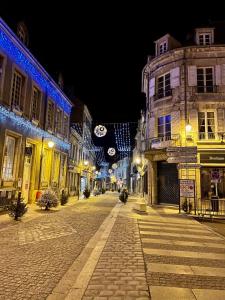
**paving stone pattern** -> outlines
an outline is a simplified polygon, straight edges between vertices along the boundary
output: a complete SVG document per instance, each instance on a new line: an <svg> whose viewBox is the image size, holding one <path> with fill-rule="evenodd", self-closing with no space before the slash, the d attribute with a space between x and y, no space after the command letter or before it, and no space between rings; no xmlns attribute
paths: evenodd
<svg viewBox="0 0 225 300"><path fill-rule="evenodd" d="M110 212L115 203L115 198L105 196L105 201L100 198L96 198L89 200L84 200L74 205L57 212L47 212L41 216L25 223L19 223L14 226L0 230L0 299L10 300L13 299L35 299L39 300L46 299L61 278L83 249L89 240L98 229L101 224Z"/></svg>
<svg viewBox="0 0 225 300"><path fill-rule="evenodd" d="M220 290L225 300L225 241L223 237L216 234L205 226L190 218L179 215L175 211L167 209L158 209L156 210L150 209L151 216L143 217L138 220L139 227L147 270L147 282L151 291L158 287L168 287L168 292L170 287L177 288L186 288L182 291L197 289L206 290ZM185 298L186 299L192 299L192 296ZM161 299L156 297L155 299Z"/></svg>
<svg viewBox="0 0 225 300"><path fill-rule="evenodd" d="M110 299L114 300L129 299L150 299L145 274L145 268L138 227L137 220L119 216L116 221L100 258L82 300L101 300Z"/></svg>

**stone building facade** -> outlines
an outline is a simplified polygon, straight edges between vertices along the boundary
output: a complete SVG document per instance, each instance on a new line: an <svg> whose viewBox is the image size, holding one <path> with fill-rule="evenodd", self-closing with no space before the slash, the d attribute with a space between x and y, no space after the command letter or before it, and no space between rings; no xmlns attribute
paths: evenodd
<svg viewBox="0 0 225 300"><path fill-rule="evenodd" d="M184 46L168 34L155 42L155 57L149 57L148 61L143 70L142 79L142 89L146 96L147 109L146 114L146 138L144 142L145 156L148 160L149 187L148 198L149 204L163 203L180 204L179 185L179 179L189 179L194 180L195 194L195 202L207 199L214 193L221 198L225 198L225 146L224 142L225 120L225 45L218 42L217 28L211 27L196 28L192 38ZM191 149L193 154L183 154L193 159L182 158L180 151L187 151ZM174 151L175 155L171 157L169 151ZM196 148L197 146L197 155L194 154Z"/></svg>

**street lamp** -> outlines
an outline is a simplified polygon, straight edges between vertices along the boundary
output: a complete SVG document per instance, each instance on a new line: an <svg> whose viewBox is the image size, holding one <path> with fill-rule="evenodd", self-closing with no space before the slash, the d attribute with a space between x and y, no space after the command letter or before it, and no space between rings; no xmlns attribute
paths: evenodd
<svg viewBox="0 0 225 300"><path fill-rule="evenodd" d="M192 131L192 127L191 124L188 123L185 128L186 128L186 132L189 133Z"/></svg>
<svg viewBox="0 0 225 300"><path fill-rule="evenodd" d="M140 157L136 157L135 162L137 165L141 164L141 158Z"/></svg>
<svg viewBox="0 0 225 300"><path fill-rule="evenodd" d="M86 159L84 162L85 167L86 165L87 167L89 163Z"/></svg>

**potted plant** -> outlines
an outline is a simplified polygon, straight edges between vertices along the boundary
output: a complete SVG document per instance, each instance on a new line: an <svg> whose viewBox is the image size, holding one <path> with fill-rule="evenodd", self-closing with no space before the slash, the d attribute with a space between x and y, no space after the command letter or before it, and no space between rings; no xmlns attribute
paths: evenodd
<svg viewBox="0 0 225 300"><path fill-rule="evenodd" d="M61 205L65 205L68 201L68 194L64 192L66 191L63 190L61 196Z"/></svg>
<svg viewBox="0 0 225 300"><path fill-rule="evenodd" d="M83 193L83 195L86 197L84 198L89 198L90 196L90 190L86 187Z"/></svg>
<svg viewBox="0 0 225 300"><path fill-rule="evenodd" d="M15 219L13 220L18 220L20 218L27 212L27 208L25 203L23 203L23 199L21 197L21 192L19 192L17 200L12 202L7 208L8 210L9 215Z"/></svg>
<svg viewBox="0 0 225 300"><path fill-rule="evenodd" d="M45 210L49 210L52 207L57 207L59 203L59 200L55 192L50 189L46 189L42 194L40 198L38 199L37 200L36 204L42 208L43 207L45 207Z"/></svg>

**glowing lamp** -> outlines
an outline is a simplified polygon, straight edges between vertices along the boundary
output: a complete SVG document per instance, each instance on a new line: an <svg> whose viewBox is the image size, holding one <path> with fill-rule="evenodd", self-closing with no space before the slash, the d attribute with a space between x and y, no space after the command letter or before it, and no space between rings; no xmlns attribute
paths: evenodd
<svg viewBox="0 0 225 300"><path fill-rule="evenodd" d="M186 132L191 132L192 128L193 127L189 124L187 124L186 127Z"/></svg>
<svg viewBox="0 0 225 300"><path fill-rule="evenodd" d="M135 159L135 163L138 164L142 163L141 162L141 158L139 157L138 157Z"/></svg>
<svg viewBox="0 0 225 300"><path fill-rule="evenodd" d="M48 143L48 147L51 148L53 148L55 144L53 141L49 141Z"/></svg>

